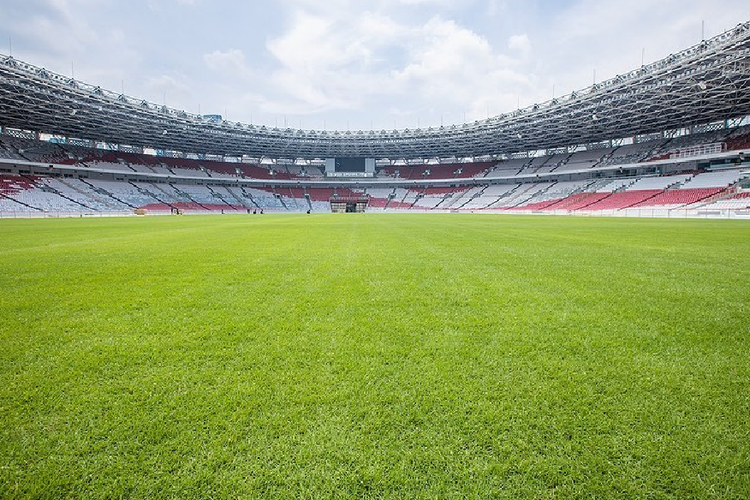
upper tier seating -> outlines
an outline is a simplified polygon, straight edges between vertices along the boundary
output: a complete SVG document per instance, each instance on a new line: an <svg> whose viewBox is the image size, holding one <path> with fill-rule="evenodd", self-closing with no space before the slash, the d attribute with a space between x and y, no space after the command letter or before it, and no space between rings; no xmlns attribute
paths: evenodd
<svg viewBox="0 0 750 500"><path fill-rule="evenodd" d="M461 178L484 177L493 167L493 163L487 162L479 162L475 163L435 164L389 166L383 167L376 171L377 177L390 178L410 179L414 180L427 179L440 179Z"/></svg>
<svg viewBox="0 0 750 500"><path fill-rule="evenodd" d="M604 166L611 165L620 165L636 163L644 161L654 155L653 152L661 150L666 141L653 141L636 144L625 145L614 149L602 159L600 165Z"/></svg>
<svg viewBox="0 0 750 500"><path fill-rule="evenodd" d="M485 177L514 177L524 166L528 159L511 159L513 160L508 160L497 163L486 173Z"/></svg>
<svg viewBox="0 0 750 500"><path fill-rule="evenodd" d="M750 126L744 126L732 131L726 138L727 150L750 150Z"/></svg>
<svg viewBox="0 0 750 500"><path fill-rule="evenodd" d="M554 172L576 171L581 170L587 170L599 164L606 155L612 152L612 149L596 149L598 150L582 151L576 152L568 158L566 162L555 169Z"/></svg>
<svg viewBox="0 0 750 500"><path fill-rule="evenodd" d="M72 163L66 152L60 145L45 141L40 141L3 135L0 139L2 146L0 149L4 150L4 155L12 159L26 160L30 161L46 163Z"/></svg>

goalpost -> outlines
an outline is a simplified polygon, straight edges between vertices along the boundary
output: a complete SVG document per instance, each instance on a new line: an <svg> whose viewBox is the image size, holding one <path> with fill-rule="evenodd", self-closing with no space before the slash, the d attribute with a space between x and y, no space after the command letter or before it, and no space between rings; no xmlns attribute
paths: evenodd
<svg viewBox="0 0 750 500"><path fill-rule="evenodd" d="M366 196L350 197L342 197L334 196L329 199L331 211L333 213L361 213L365 212L370 199Z"/></svg>

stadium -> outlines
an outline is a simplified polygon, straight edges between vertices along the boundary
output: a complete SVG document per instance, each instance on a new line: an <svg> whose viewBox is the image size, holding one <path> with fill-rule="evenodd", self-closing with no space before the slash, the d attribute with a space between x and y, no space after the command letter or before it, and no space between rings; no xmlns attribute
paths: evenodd
<svg viewBox="0 0 750 500"><path fill-rule="evenodd" d="M743 125L750 111L749 82L750 25L746 23L662 60L551 101L474 123L419 130L333 132L270 128L223 121L220 117L193 115L85 84L8 57L2 57L2 206L2 216L127 213L138 209L142 213L279 211L283 212L347 210L364 211L439 211L546 212L744 217L750 204L745 155L750 145L750 128Z"/></svg>
<svg viewBox="0 0 750 500"><path fill-rule="evenodd" d="M750 299L750 21L664 58L575 92L482 120L446 126L388 130L332 131L256 125L188 112L64 76L8 55L0 55L0 220L1 321L0 390L0 498L120 497L355 498L591 498L746 498L750 493L748 318Z"/></svg>

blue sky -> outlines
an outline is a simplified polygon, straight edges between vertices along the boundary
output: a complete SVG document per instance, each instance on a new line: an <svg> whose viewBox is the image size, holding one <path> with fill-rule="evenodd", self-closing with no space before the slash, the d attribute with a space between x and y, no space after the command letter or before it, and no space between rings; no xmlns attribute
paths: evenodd
<svg viewBox="0 0 750 500"><path fill-rule="evenodd" d="M518 1L514 0L262 0L239 2L219 0L4 0L0 5L0 52L7 54L11 47L15 57L105 88L194 113L218 113L233 121L311 129L403 129L472 121L533 104L591 85L595 71L599 81L640 66L644 50L646 64L699 42L703 21L707 38L750 19L750 4L745 0Z"/></svg>

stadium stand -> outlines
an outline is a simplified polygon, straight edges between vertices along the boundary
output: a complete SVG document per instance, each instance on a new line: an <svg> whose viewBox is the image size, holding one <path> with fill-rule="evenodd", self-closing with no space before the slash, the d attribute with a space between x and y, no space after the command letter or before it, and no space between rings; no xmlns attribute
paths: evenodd
<svg viewBox="0 0 750 500"><path fill-rule="evenodd" d="M716 210L745 210L750 209L750 191L746 191L744 192L736 193L726 198L702 205L700 208L707 211Z"/></svg>
<svg viewBox="0 0 750 500"><path fill-rule="evenodd" d="M518 210L541 210L551 208L568 197L584 189L588 186L592 184L592 181L565 181L556 183L548 188L538 193L527 200L511 208Z"/></svg>
<svg viewBox="0 0 750 500"><path fill-rule="evenodd" d="M477 122L413 130L332 132L283 129L228 122L206 122L202 117L110 92L36 67L10 57L0 58L0 76L9 83L0 90L0 103L7 112L0 121L0 214L114 214L135 210L238 213L256 210L285 212L330 211L332 201L367 198L369 211L484 211L492 213L545 212L563 213L632 212L639 210L731 211L734 217L747 208L749 166L745 151L750 149L750 100L736 90L750 84L748 73L715 70L750 61L750 22L744 24L667 58L566 96ZM375 178L330 176L321 165L335 157L375 158ZM679 107L679 113L664 113L665 105ZM102 123L110 124L104 138L99 130ZM83 104L88 112L77 113ZM167 133L170 126L180 133Z"/></svg>
<svg viewBox="0 0 750 500"><path fill-rule="evenodd" d="M64 159L63 165L79 169L77 177L52 176L38 173L24 176L3 174L4 192L0 213L54 213L69 214L124 213L140 207L155 212L168 212L177 207L187 213L211 212L242 213L253 210L275 212L330 211L330 201L339 196L367 196L369 211L438 211L585 212L635 210L640 208L733 210L745 208L745 198L732 189L741 179L741 167L723 167L710 170L696 170L696 165L681 158L660 158L660 170L680 172L666 175L639 175L619 170L611 173L614 177L596 179L588 175L579 180L565 179L565 175L595 172L617 161L640 159L640 163L629 165L628 169L654 163L651 152L674 152L729 138L733 145L742 145L750 133L744 129L715 131L689 139L655 140L647 144L543 155L494 163L391 166L380 168L380 179L403 180L402 175L417 177L403 182L420 182L419 186L367 186L354 190L337 186L317 187L306 183L326 181L319 167L286 165L269 168L265 165L182 158L162 158L141 154L101 150L0 136L1 161L12 161L37 157ZM267 181L269 185L229 185L225 182ZM276 182L292 182L296 179L303 185L272 184ZM450 186L431 184L446 181L460 182ZM476 185L461 185L462 180Z"/></svg>

